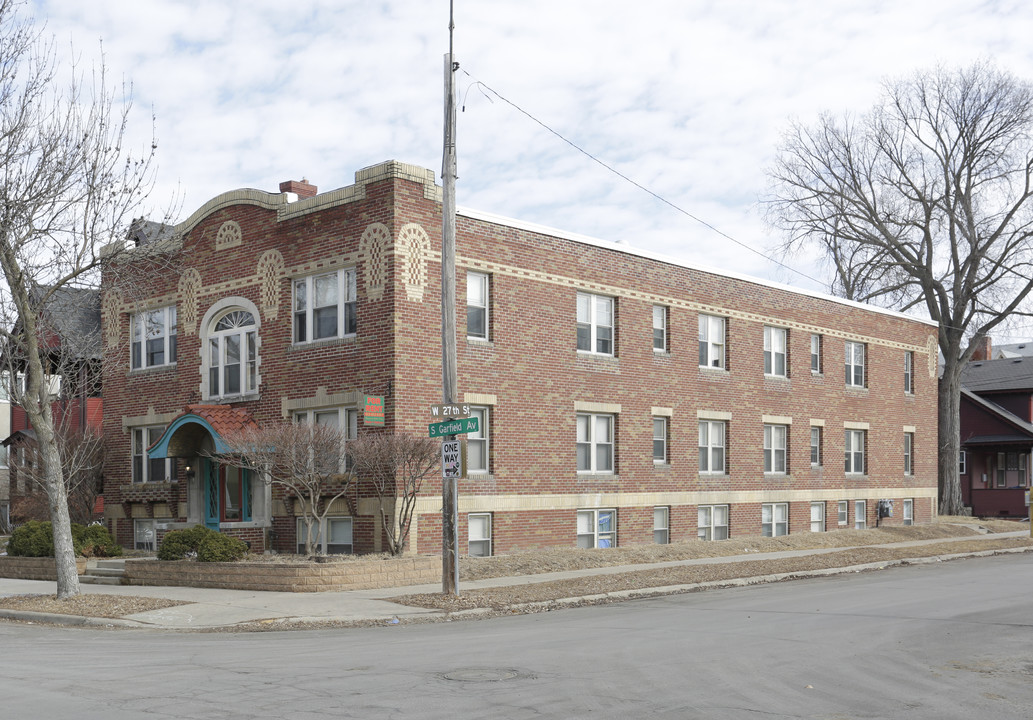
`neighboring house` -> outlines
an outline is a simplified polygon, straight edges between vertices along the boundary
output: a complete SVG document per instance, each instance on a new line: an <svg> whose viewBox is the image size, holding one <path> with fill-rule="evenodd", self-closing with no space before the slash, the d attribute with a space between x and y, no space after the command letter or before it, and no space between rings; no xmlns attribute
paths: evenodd
<svg viewBox="0 0 1033 720"><path fill-rule="evenodd" d="M882 523L929 522L936 503L936 326L908 316L725 272L701 269L618 244L463 210L457 220L459 402L469 404L482 429L465 437L469 476L459 482L460 535L469 554L486 555L549 547L593 547L831 530L875 525L878 502L891 500L895 512ZM166 530L201 523L249 541L253 550L297 551L299 540L290 497L217 459L225 436L238 428L288 419L335 423L349 435L382 430L365 424L362 409L365 396L385 397L385 430L426 434L431 404L441 403L440 276L441 193L431 170L389 161L357 172L356 184L321 194L307 182L285 181L277 193L237 189L214 198L169 232L141 240L122 262L108 265L103 286L105 426L110 442L105 473L105 515L120 543L151 548ZM381 522L360 477L355 496L330 507L330 532L318 544L332 553L383 549ZM418 501L408 550L431 554L441 550L441 480L429 478ZM148 292L130 295L117 277L144 277Z"/></svg>
<svg viewBox="0 0 1033 720"><path fill-rule="evenodd" d="M1033 443L1033 357L1015 357L1006 359L972 361L965 367L962 378L961 423L961 480L963 500L976 516L1028 516L1026 498L1030 483L1030 455Z"/></svg>
<svg viewBox="0 0 1033 720"><path fill-rule="evenodd" d="M1027 341L1027 342L997 345L993 350L992 359L1003 359L1019 357L1033 356L1033 341Z"/></svg>
<svg viewBox="0 0 1033 720"><path fill-rule="evenodd" d="M54 292L40 318L41 338L45 348L44 367L48 374L45 378L52 400L51 408L57 431L66 437L73 436L85 428L91 428L99 434L102 430L103 406L100 383L101 341L100 291L87 289L63 288ZM9 409L8 425L0 443L8 468L11 518L15 521L47 518L49 513L42 488L31 479L36 463L36 437L24 409L13 400L18 396L7 391L16 389L25 381L16 363L11 362L16 385L8 383L5 392Z"/></svg>

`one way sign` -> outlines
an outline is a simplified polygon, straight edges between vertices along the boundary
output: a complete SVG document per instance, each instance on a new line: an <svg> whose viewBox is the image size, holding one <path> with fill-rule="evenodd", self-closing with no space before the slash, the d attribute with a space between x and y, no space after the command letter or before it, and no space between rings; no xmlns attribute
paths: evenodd
<svg viewBox="0 0 1033 720"><path fill-rule="evenodd" d="M461 441L456 440L442 442L442 476L446 479L457 479L463 476Z"/></svg>

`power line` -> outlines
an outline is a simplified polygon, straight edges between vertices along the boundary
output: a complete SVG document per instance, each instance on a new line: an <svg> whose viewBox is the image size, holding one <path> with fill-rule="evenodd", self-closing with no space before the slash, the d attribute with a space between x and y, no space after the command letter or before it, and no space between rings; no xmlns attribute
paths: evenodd
<svg viewBox="0 0 1033 720"><path fill-rule="evenodd" d="M468 71L461 71L474 82L471 87L478 86L482 91L487 91L573 148L610 172L668 206L730 241L766 260L824 287L825 283L770 256L733 237L626 175L567 138L528 111L502 95L494 89L473 77ZM465 94L462 110L465 112Z"/></svg>

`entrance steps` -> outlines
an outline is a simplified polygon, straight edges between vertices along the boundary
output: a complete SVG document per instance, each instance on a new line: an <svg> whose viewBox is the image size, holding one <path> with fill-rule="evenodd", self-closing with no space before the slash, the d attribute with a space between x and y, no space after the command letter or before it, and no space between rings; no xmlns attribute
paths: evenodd
<svg viewBox="0 0 1033 720"><path fill-rule="evenodd" d="M104 585L121 585L125 567L125 559L92 559L88 561L86 570L79 578L80 583Z"/></svg>

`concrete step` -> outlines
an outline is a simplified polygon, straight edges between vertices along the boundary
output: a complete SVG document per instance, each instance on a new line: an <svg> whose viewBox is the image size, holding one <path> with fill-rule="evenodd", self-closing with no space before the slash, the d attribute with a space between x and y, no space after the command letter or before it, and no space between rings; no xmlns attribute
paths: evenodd
<svg viewBox="0 0 1033 720"><path fill-rule="evenodd" d="M124 568L94 567L96 568L87 568L84 574L96 577L122 577L124 574Z"/></svg>
<svg viewBox="0 0 1033 720"><path fill-rule="evenodd" d="M124 571L125 563L125 559L119 558L113 559L97 559L95 562L97 568L116 568Z"/></svg>
<svg viewBox="0 0 1033 720"><path fill-rule="evenodd" d="M79 577L80 584L113 585L122 585L122 577L98 576L85 574Z"/></svg>

